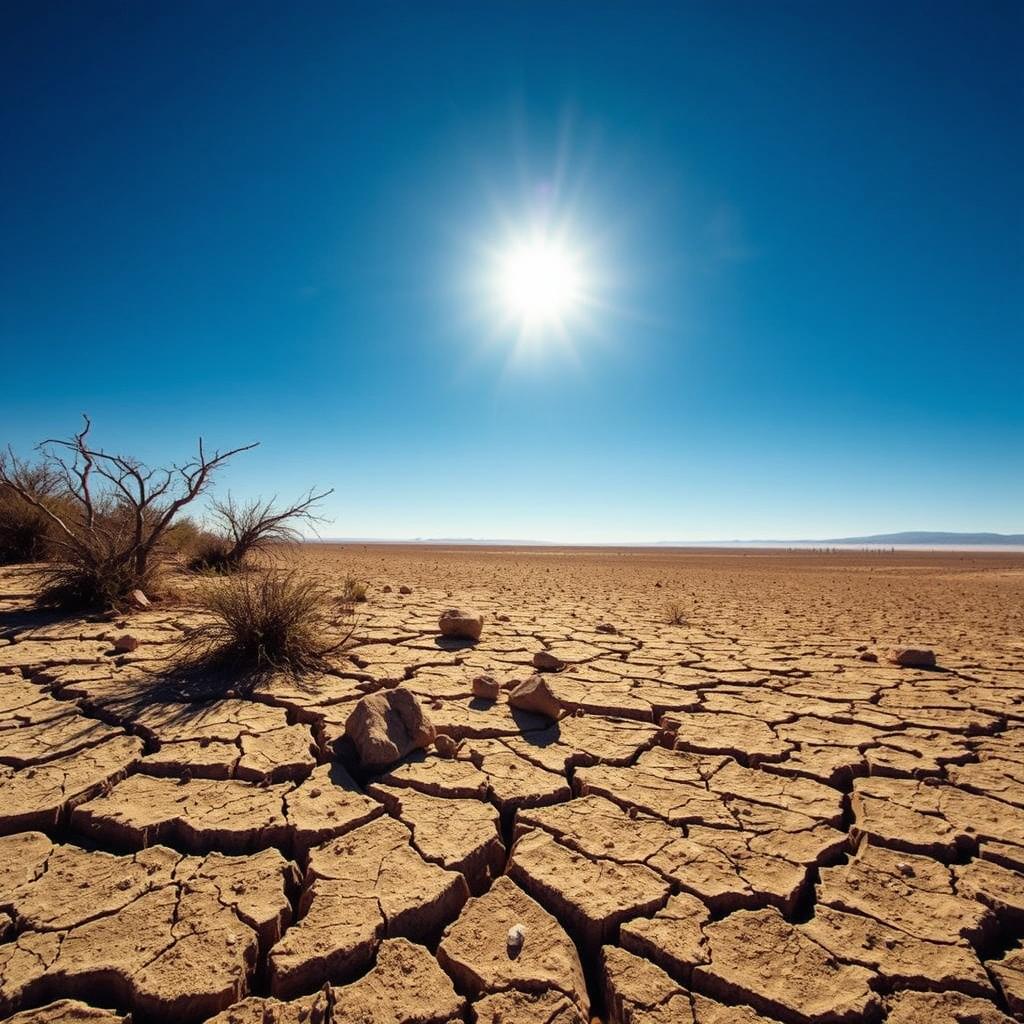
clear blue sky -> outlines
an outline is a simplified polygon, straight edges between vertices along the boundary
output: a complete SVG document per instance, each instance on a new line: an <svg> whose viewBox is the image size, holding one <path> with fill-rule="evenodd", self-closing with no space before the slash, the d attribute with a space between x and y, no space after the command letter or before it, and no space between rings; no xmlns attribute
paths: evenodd
<svg viewBox="0 0 1024 1024"><path fill-rule="evenodd" d="M985 2L468 3L31 3L5 3L0 18L0 436L22 450L92 414L98 441L159 462L186 454L198 434L223 447L261 439L221 480L238 494L297 494L313 483L333 487L330 536L469 536L592 541L834 536L904 529L1024 531L1024 60L1024 4ZM526 354L479 290L482 260L503 237L528 231L544 207L587 253L594 309Z"/></svg>

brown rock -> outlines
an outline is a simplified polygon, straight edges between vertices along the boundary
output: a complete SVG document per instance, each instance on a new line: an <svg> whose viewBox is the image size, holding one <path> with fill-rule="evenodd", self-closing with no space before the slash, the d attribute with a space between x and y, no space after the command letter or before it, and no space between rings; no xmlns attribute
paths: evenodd
<svg viewBox="0 0 1024 1024"><path fill-rule="evenodd" d="M439 630L443 636L457 639L478 640L481 634L483 623L483 616L478 612L454 608L450 608L442 612L439 618Z"/></svg>
<svg viewBox="0 0 1024 1024"><path fill-rule="evenodd" d="M428 747L435 739L435 729L417 697L404 687L397 687L372 694L359 700L346 720L345 733L352 739L362 766L373 769L383 769L393 764L415 749Z"/></svg>
<svg viewBox="0 0 1024 1024"><path fill-rule="evenodd" d="M144 610L151 607L151 602L145 594L141 590L137 589L131 592L129 599L131 605L137 609Z"/></svg>
<svg viewBox="0 0 1024 1024"><path fill-rule="evenodd" d="M565 662L557 656L546 650L542 650L534 653L532 660L533 666L540 671L554 672L559 671L565 667Z"/></svg>
<svg viewBox="0 0 1024 1024"><path fill-rule="evenodd" d="M928 649L904 648L894 648L888 655L888 660L892 663L904 667L923 668L928 669L936 667L936 658L934 652Z"/></svg>
<svg viewBox="0 0 1024 1024"><path fill-rule="evenodd" d="M519 710L538 714L557 720L562 712L562 704L545 678L539 674L535 674L511 690L508 697L510 705Z"/></svg>
<svg viewBox="0 0 1024 1024"><path fill-rule="evenodd" d="M487 700L497 700L500 694L500 686L494 678L488 675L477 675L472 682L472 691L475 697Z"/></svg>
<svg viewBox="0 0 1024 1024"><path fill-rule="evenodd" d="M135 651L139 646L139 640L129 634L124 634L116 639L113 646L115 651L119 653L130 653Z"/></svg>
<svg viewBox="0 0 1024 1024"><path fill-rule="evenodd" d="M440 756L446 758L451 759L456 757L458 752L459 746L458 742L449 735L441 733L436 736L435 741L435 748Z"/></svg>
<svg viewBox="0 0 1024 1024"><path fill-rule="evenodd" d="M407 585L403 585L399 587L399 593L402 595L411 595L413 591L412 592L412 588Z"/></svg>

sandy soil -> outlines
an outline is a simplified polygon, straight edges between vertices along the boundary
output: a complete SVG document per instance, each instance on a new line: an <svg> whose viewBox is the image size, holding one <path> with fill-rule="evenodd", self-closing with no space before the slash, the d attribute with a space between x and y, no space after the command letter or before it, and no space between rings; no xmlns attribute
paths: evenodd
<svg viewBox="0 0 1024 1024"><path fill-rule="evenodd" d="M736 1024L879 1021L996 1024L1024 1016L1024 556L997 554L715 552L320 545L291 555L337 589L347 573L369 582L353 649L328 674L300 681L270 678L252 695L185 704L165 683L177 639L197 619L186 603L159 605L122 623L45 616L30 610L31 572L0 570L0 1015L24 1022L181 1022L401 1024L576 1022ZM399 684L416 693L446 743L372 776L354 763L344 723L360 698ZM565 666L544 676L566 714L559 722L472 696L474 676L524 681L541 650ZM441 639L437 615L451 605L479 610L486 619L478 644ZM938 669L896 667L885 656L896 645L933 648ZM114 655L111 640L127 631L141 642L132 654ZM684 610L684 624L666 623L668 602Z"/></svg>

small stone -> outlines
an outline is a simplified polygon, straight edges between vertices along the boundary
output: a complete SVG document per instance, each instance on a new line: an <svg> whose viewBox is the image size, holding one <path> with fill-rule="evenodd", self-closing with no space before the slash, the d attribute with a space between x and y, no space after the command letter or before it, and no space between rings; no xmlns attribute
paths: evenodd
<svg viewBox="0 0 1024 1024"><path fill-rule="evenodd" d="M936 658L934 652L928 649L904 648L896 648L889 653L889 661L902 667L925 668L934 668L936 664Z"/></svg>
<svg viewBox="0 0 1024 1024"><path fill-rule="evenodd" d="M543 676L536 674L514 688L509 694L509 702L511 706L520 710L540 714L556 720L560 716L562 705L551 689L549 684Z"/></svg>
<svg viewBox="0 0 1024 1024"><path fill-rule="evenodd" d="M897 864L897 868L902 875L906 877L914 877L915 871L912 865L906 861L902 861Z"/></svg>
<svg viewBox="0 0 1024 1024"><path fill-rule="evenodd" d="M393 592L393 588L389 585L384 585L382 588L382 593L389 594Z"/></svg>
<svg viewBox="0 0 1024 1024"><path fill-rule="evenodd" d="M454 758L457 753L459 745L452 737L446 734L438 734L435 739L435 748L440 756L450 759Z"/></svg>
<svg viewBox="0 0 1024 1024"><path fill-rule="evenodd" d="M475 696L482 699L491 700L496 700L500 693L500 687L497 681L492 677L488 675L477 675L472 682L472 691Z"/></svg>
<svg viewBox="0 0 1024 1024"><path fill-rule="evenodd" d="M559 671L565 667L565 662L548 651L538 651L533 655L532 662L533 666L541 671Z"/></svg>
<svg viewBox="0 0 1024 1024"><path fill-rule="evenodd" d="M510 617L506 614L500 614L496 616L496 621L503 622L510 622Z"/></svg>
<svg viewBox="0 0 1024 1024"><path fill-rule="evenodd" d="M439 618L439 629L442 635L446 637L473 640L478 640L481 634L483 622L483 616L477 612L455 608L449 608L442 612Z"/></svg>
<svg viewBox="0 0 1024 1024"><path fill-rule="evenodd" d="M595 628L596 632L607 634L618 634L618 628L609 623L599 623Z"/></svg>
<svg viewBox="0 0 1024 1024"><path fill-rule="evenodd" d="M865 651L860 654L860 660L866 662L871 662L873 663L878 661L878 657L876 653L869 651Z"/></svg>
<svg viewBox="0 0 1024 1024"><path fill-rule="evenodd" d="M412 595L412 588L406 585L399 586L399 593L402 595Z"/></svg>
<svg viewBox="0 0 1024 1024"><path fill-rule="evenodd" d="M130 653L135 651L139 645L138 639L128 634L124 634L115 640L114 645L114 650L119 653Z"/></svg>
<svg viewBox="0 0 1024 1024"><path fill-rule="evenodd" d="M129 594L129 599L132 605L139 609L147 609L152 605L147 596L141 590L137 589Z"/></svg>
<svg viewBox="0 0 1024 1024"><path fill-rule="evenodd" d="M517 953L521 950L525 942L526 932L525 926L521 923L517 923L510 928L507 935L507 945L510 952Z"/></svg>

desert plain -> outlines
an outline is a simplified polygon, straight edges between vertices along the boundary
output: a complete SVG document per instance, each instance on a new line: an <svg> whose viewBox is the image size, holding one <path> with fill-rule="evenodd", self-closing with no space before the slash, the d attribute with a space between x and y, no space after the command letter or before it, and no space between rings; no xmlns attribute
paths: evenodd
<svg viewBox="0 0 1024 1024"><path fill-rule="evenodd" d="M95 1022L258 1024L580 1024L853 1024L1003 1024L1024 1017L1024 558L1007 553L613 549L309 544L279 554L336 589L348 574L368 583L349 644L318 676L270 675L249 691L213 679L201 694L175 682L176 645L197 620L184 576L173 599L115 620L34 611L32 567L0 569L0 1018L24 1024ZM397 687L414 694L437 738L382 770L366 770L345 733L358 701ZM558 701L554 716L512 708L508 685L532 677L539 652L545 689ZM441 637L437 618L449 606L477 611L485 621L478 642ZM905 667L888 660L897 647L934 650L936 668ZM480 675L498 683L496 700L473 695ZM134 651L113 649L124 633L138 640Z"/></svg>

